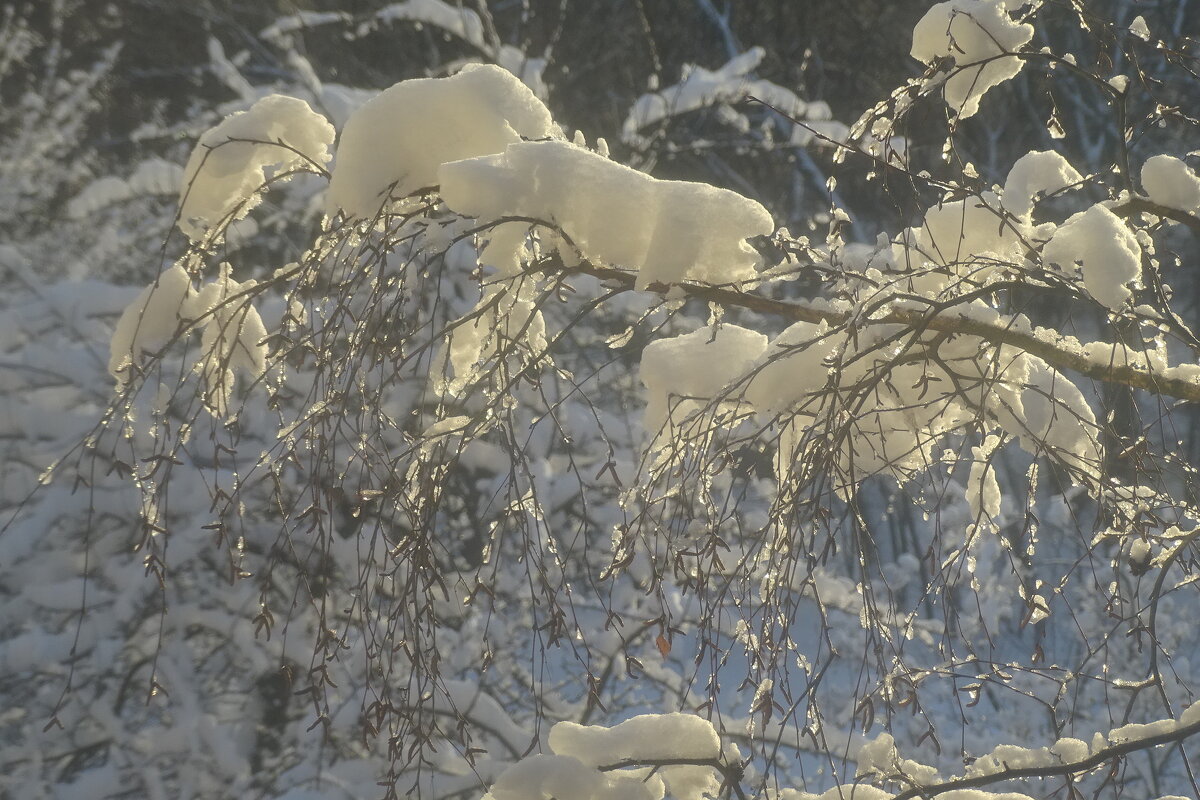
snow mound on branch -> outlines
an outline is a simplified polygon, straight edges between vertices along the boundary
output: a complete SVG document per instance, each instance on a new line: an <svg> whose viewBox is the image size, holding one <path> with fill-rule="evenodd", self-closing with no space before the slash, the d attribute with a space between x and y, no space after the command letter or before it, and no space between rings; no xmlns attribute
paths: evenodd
<svg viewBox="0 0 1200 800"><path fill-rule="evenodd" d="M438 168L445 163L501 152L509 145L524 139L560 138L561 132L543 103L509 71L493 65L469 65L449 78L417 79L399 82L364 104L347 120L337 151L337 159L326 198L326 212L332 217L339 209L352 218L369 218L378 212L386 196L402 197L438 183Z"/></svg>
<svg viewBox="0 0 1200 800"><path fill-rule="evenodd" d="M1021 4L1008 0L950 0L934 5L917 24L913 32L912 57L928 65L949 57L954 63L954 70L946 76L943 88L945 102L962 119L977 113L980 100L988 90L1018 74L1024 64L1017 58L998 56L1016 51L1030 41L1034 33L1033 25L1014 23L1008 12L1008 6Z"/></svg>
<svg viewBox="0 0 1200 800"><path fill-rule="evenodd" d="M440 0L405 0L387 5L375 13L375 18L381 21L390 22L399 20L431 24L455 35L482 50L487 50L488 46L484 34L484 27L477 13L469 9L451 6Z"/></svg>
<svg viewBox="0 0 1200 800"><path fill-rule="evenodd" d="M256 379L265 372L267 356L265 340L268 335L262 318L250 302L250 292L257 285L255 281L237 282L230 277L229 266L225 263L221 277L201 288L191 304L191 314L200 320L203 330L201 340L201 355L194 366L204 385L204 403L215 416L226 419L229 415L231 399L237 371Z"/></svg>
<svg viewBox="0 0 1200 800"><path fill-rule="evenodd" d="M179 228L194 242L200 241L208 230L230 217L230 221L243 218L261 199L258 193L267 177L265 171L269 167L275 175L289 171L328 163L335 132L329 122L302 100L281 95L270 95L257 101L247 110L233 114L201 136L185 167L181 192Z"/></svg>
<svg viewBox="0 0 1200 800"><path fill-rule="evenodd" d="M732 108L752 97L779 113L776 124L791 120L790 144L806 147L817 137L819 144L847 140L850 128L833 119L830 107L822 101L807 102L788 88L764 79L748 77L760 64L766 52L762 47L753 47L737 55L717 70L709 70L694 64L684 64L681 80L674 85L642 94L631 107L622 128L622 140L631 146L645 149L653 140L640 132L653 126L661 126L671 118L714 106L723 106L725 123L737 126L750 125L746 117ZM895 140L888 145L897 151L903 150L900 140ZM868 137L865 147L878 147L879 143Z"/></svg>
<svg viewBox="0 0 1200 800"><path fill-rule="evenodd" d="M1004 186L1003 199L1005 208L1015 216L1028 219L1031 213L1035 199L1039 194L1056 192L1080 182L1084 179L1061 154L1053 151L1032 151L1019 158L1010 170Z"/></svg>
<svg viewBox="0 0 1200 800"><path fill-rule="evenodd" d="M499 777L482 800L661 800L666 791L661 778L654 776L646 778L639 772L622 771L603 773L572 757L559 755L537 754L512 765Z"/></svg>
<svg viewBox="0 0 1200 800"><path fill-rule="evenodd" d="M460 393L481 377L480 368L501 355L518 352L514 348L521 346L533 361L545 351L547 346L545 322L537 306L537 292L532 282L511 281L489 288L477 306L452 331L449 338L449 362L454 371L454 377L446 386L451 395Z"/></svg>
<svg viewBox="0 0 1200 800"><path fill-rule="evenodd" d="M638 134L639 130L664 121L673 116L685 114L718 103L737 103L752 93L770 104L772 98L761 96L765 94L775 96L780 88L765 81L752 81L746 76L760 65L766 51L760 47L754 47L736 56L714 72L695 65L684 66L684 78L678 83L658 91L640 95L631 108L622 128L622 139L629 144L641 144L645 141ZM804 116L808 105L789 92L792 97L781 96L776 98L784 101L780 111L795 117Z"/></svg>
<svg viewBox="0 0 1200 800"><path fill-rule="evenodd" d="M669 713L640 715L611 727L587 726L565 721L557 723L550 732L549 745L558 756L576 760L587 768L609 767L624 762L643 763L672 760L715 761L721 754L719 737L709 721L691 714ZM700 764L675 764L656 768L655 776L665 782L671 797L681 800L703 800L720 792L720 782L713 767ZM610 772L596 774L622 775L644 781L642 769L622 773ZM647 783L647 787L660 797L662 790Z"/></svg>
<svg viewBox="0 0 1200 800"><path fill-rule="evenodd" d="M588 260L638 269L637 288L693 280L714 283L732 283L752 278L761 259L745 239L773 232L773 220L761 204L728 190L697 183L659 180L564 141L512 143L503 153L445 164L439 172L443 198L453 210L489 223L509 216L532 217L558 226Z"/></svg>
<svg viewBox="0 0 1200 800"><path fill-rule="evenodd" d="M108 206L145 195L169 195L178 194L182 180L183 170L179 165L157 158L141 161L128 180L113 176L102 177L92 182L67 204L67 215L72 219L81 219Z"/></svg>
<svg viewBox="0 0 1200 800"><path fill-rule="evenodd" d="M825 362L837 349L837 337L830 336L829 327L824 321L818 324L801 321L792 325L777 336L763 354L761 365L750 380L745 393L746 399L759 414L774 416L782 413L822 388L828 380L828 369Z"/></svg>
<svg viewBox="0 0 1200 800"><path fill-rule="evenodd" d="M124 310L113 333L110 345L109 373L116 379L118 391L128 383L130 367L145 354L158 351L179 331L182 319L190 313L193 293L190 277L180 265L174 265L163 272L155 282L148 286Z"/></svg>
<svg viewBox="0 0 1200 800"><path fill-rule="evenodd" d="M266 328L257 310L250 304L249 292L257 285L252 281L239 283L230 277L228 264L222 265L222 275L197 291L193 289L190 277L183 267L177 264L165 271L124 310L111 339L109 372L116 379L118 392L129 383L133 365L145 355L158 352L176 336L202 328L201 353L193 367L204 385L204 403L213 413L223 418L228 416L236 371L258 378L265 372L267 359Z"/></svg>
<svg viewBox="0 0 1200 800"><path fill-rule="evenodd" d="M1025 355L1022 360L1027 373L1018 401L1006 403L1014 413L1011 417L1002 418L1002 423L1009 432L1020 437L1022 448L1033 454L1051 452L1068 465L1087 475L1096 476L1102 460L1095 415L1079 388L1065 376L1037 357Z"/></svg>
<svg viewBox="0 0 1200 800"><path fill-rule="evenodd" d="M760 333L726 323L717 329L703 328L688 334L651 342L643 350L640 368L640 379L647 389L647 402L643 426L652 435L658 434L668 421L677 422L701 407L750 369L766 349L768 338Z"/></svg>
<svg viewBox="0 0 1200 800"><path fill-rule="evenodd" d="M820 794L788 788L781 790L778 795L778 800L892 800L895 794L866 784L855 783L835 786ZM945 794L949 800L996 800L995 796L973 797L960 791ZM1020 796L1005 796L999 800L1021 800Z"/></svg>
<svg viewBox="0 0 1200 800"><path fill-rule="evenodd" d="M1181 159L1168 155L1157 155L1147 160L1142 167L1141 176L1142 185L1147 195L1154 203L1188 213L1200 213L1200 178Z"/></svg>
<svg viewBox="0 0 1200 800"><path fill-rule="evenodd" d="M992 458L993 454L1000 443L999 437L990 435L984 438L983 444L971 448L971 466L965 492L972 518L992 524L999 520L1002 502L1002 496Z"/></svg>
<svg viewBox="0 0 1200 800"><path fill-rule="evenodd" d="M565 722L556 723L549 734L549 744L556 754L574 757L587 764L598 767L632 760L643 761L678 759L702 760L717 759L720 754L720 740L711 722L695 715L679 713L639 715L610 728Z"/></svg>
<svg viewBox="0 0 1200 800"><path fill-rule="evenodd" d="M1128 284L1141 278L1141 249L1134 233L1111 211L1100 204L1071 216L1055 233L1043 248L1043 260L1069 270L1077 261L1080 265L1085 289L1095 299L1110 309L1117 310L1124 306L1131 296Z"/></svg>
<svg viewBox="0 0 1200 800"><path fill-rule="evenodd" d="M997 197L986 192L982 198L973 197L963 200L943 203L927 211L923 226L916 230L915 246L931 263L945 265L968 260L986 253L1007 259L1018 252L1021 246L1020 236L1011 224L1007 224L998 209Z"/></svg>
<svg viewBox="0 0 1200 800"><path fill-rule="evenodd" d="M892 254L894 262L913 271L910 281L912 291L931 297L956 288L965 280L978 284L985 282L998 268L1021 262L1023 250L1022 237L1025 226L1001 213L999 197L986 191L982 196L944 202L928 210L920 227L907 229L896 239Z"/></svg>

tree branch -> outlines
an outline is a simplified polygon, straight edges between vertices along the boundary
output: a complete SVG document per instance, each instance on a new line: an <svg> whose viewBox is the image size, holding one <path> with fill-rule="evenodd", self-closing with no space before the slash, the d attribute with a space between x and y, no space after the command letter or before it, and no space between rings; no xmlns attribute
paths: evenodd
<svg viewBox="0 0 1200 800"><path fill-rule="evenodd" d="M1200 719L1171 731L1143 738L1135 739L1102 749L1084 759L1053 765L1010 768L994 773L966 778L958 778L931 785L916 785L896 795L892 800L913 800L917 798L928 799L951 791L979 787L1010 780L1029 778L1047 778L1072 775L1089 771L1110 760L1164 744L1176 743L1200 732Z"/></svg>
<svg viewBox="0 0 1200 800"><path fill-rule="evenodd" d="M1100 381L1119 384L1190 402L1200 403L1200 383L1184 376L1158 374L1135 364L1111 364L1093 360L1072 348L1065 340L1053 341L1043 332L1026 330L1015 326L1015 320L987 321L953 310L964 302L959 298L942 302L928 301L928 310L893 306L868 318L871 324L896 324L947 333L976 336L991 343L1008 345L1038 357L1059 370L1069 370ZM841 325L852 323L855 312L831 308L824 304L771 299L732 288L685 282L678 285L689 297L771 315L788 320ZM587 274L626 290L634 290L635 274L628 271L585 262L563 269L555 259L555 267L547 266L544 271L560 271L566 274ZM672 287L662 284L652 284L647 289L665 296ZM1121 345L1099 342L1102 347L1113 352L1120 352Z"/></svg>

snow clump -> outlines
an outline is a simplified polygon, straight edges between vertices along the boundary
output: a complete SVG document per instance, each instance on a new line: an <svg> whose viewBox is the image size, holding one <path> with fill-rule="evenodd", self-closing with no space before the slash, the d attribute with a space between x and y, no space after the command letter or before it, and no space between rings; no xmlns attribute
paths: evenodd
<svg viewBox="0 0 1200 800"><path fill-rule="evenodd" d="M190 311L193 292L189 275L180 265L174 265L166 270L139 294L137 298L124 309L111 338L108 371L116 379L118 391L128 383L130 370L143 354L158 351L179 331L181 318Z"/></svg>
<svg viewBox="0 0 1200 800"><path fill-rule="evenodd" d="M1085 288L1092 297L1110 309L1117 310L1123 307L1132 295L1128 284L1141 278L1141 249L1133 232L1111 211L1102 205L1095 205L1087 210L1074 215L1058 228L1054 235L1044 246L1043 257L1046 262L1070 270L1075 262L1079 263Z"/></svg>
<svg viewBox="0 0 1200 800"><path fill-rule="evenodd" d="M438 176L444 200L455 212L490 222L511 216L538 218L558 226L587 260L638 269L636 288L694 280L717 284L738 282L753 278L761 258L745 239L773 232L771 215L760 204L731 191L699 183L659 180L562 140L512 143L501 153L444 164Z"/></svg>
<svg viewBox="0 0 1200 800"><path fill-rule="evenodd" d="M331 218L340 210L352 218L372 218L388 196L399 198L438 184L438 169L444 163L502 152L508 145L527 139L559 138L562 134L545 105L509 71L493 65L469 65L452 77L407 80L396 84L362 105L346 122L337 151L337 159L326 198L326 211Z"/></svg>
<svg viewBox="0 0 1200 800"><path fill-rule="evenodd" d="M720 741L712 724L703 718L681 713L640 715L610 728L559 722L550 731L549 745L554 754L537 754L510 766L495 782L482 800L660 800L668 793L679 800L698 800L717 795L721 786L714 769L705 764L613 769L617 765L629 762L634 764L671 760L716 761L720 756Z"/></svg>
<svg viewBox="0 0 1200 800"><path fill-rule="evenodd" d="M179 228L194 242L199 242L208 230L221 223L243 218L261 201L258 193L266 179L265 169L271 168L273 175L328 164L335 132L329 122L302 100L282 95L270 95L257 101L245 111L234 113L201 136L185 167L181 192Z"/></svg>
<svg viewBox="0 0 1200 800"><path fill-rule="evenodd" d="M1035 199L1040 194L1049 194L1082 182L1083 178L1063 156L1053 151L1032 151L1020 157L1009 171L1003 190L1003 200L1006 209L1015 216L1026 219L1030 217Z"/></svg>
<svg viewBox="0 0 1200 800"><path fill-rule="evenodd" d="M267 364L267 331L259 312L250 304L255 281L237 282L231 278L229 264L222 264L221 276L196 291L186 270L178 263L166 270L124 309L110 342L109 372L115 378L118 392L128 385L138 362L145 354L154 355L175 337L191 333L197 326L202 330L200 354L192 367L202 380L205 405L217 416L224 418L229 415L231 398L237 371L256 378L264 374Z"/></svg>
<svg viewBox="0 0 1200 800"><path fill-rule="evenodd" d="M954 71L946 75L943 89L945 102L961 119L973 116L978 110L980 99L988 90L1018 74L1024 64L1017 58L998 56L1018 50L1030 41L1034 33L1033 25L1014 22L1008 12L1008 5L1020 5L1012 0L949 0L934 5L917 24L913 32L912 57L928 65L949 57L954 63Z"/></svg>
<svg viewBox="0 0 1200 800"><path fill-rule="evenodd" d="M746 373L766 350L768 339L763 334L731 324L725 324L716 329L702 328L689 334L653 341L644 348L640 368L640 378L647 390L647 401L644 420L645 429L652 435L657 434L667 422L677 423L701 408L732 382Z"/></svg>
<svg viewBox="0 0 1200 800"><path fill-rule="evenodd" d="M1200 213L1200 177L1180 159L1169 155L1157 155L1147 160L1142 167L1141 176L1142 185L1148 197L1159 205L1193 214Z"/></svg>

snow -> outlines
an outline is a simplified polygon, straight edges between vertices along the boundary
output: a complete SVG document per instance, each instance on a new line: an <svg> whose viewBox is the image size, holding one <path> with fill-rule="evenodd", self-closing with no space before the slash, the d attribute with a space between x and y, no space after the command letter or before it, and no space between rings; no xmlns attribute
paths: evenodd
<svg viewBox="0 0 1200 800"><path fill-rule="evenodd" d="M1064 763L1071 763L1085 760L1089 755L1089 748L1087 743L1077 738L1063 737L1049 747L1049 751Z"/></svg>
<svg viewBox="0 0 1200 800"><path fill-rule="evenodd" d="M860 778L871 776L886 778L903 776L906 782L915 782L921 784L930 784L936 782L938 778L937 770L908 759L902 759L899 754L892 735L885 732L879 734L875 739L864 742L860 747L856 756L857 766L855 777Z"/></svg>
<svg viewBox="0 0 1200 800"><path fill-rule="evenodd" d="M763 334L730 324L725 324L716 329L703 328L688 334L652 342L643 349L639 377L646 388L647 401L644 422L645 429L653 435L659 432L669 419L676 423L717 395L729 384L744 374L759 358L766 348L768 339Z"/></svg>
<svg viewBox="0 0 1200 800"><path fill-rule="evenodd" d="M952 266L951 270L924 271L912 277L911 283L915 291L927 296L934 296L946 288L955 288L958 279L967 278L979 283L987 279L1000 263L1020 262L1023 248L1020 226L1004 216L1000 210L999 198L989 192L980 197L969 197L962 200L943 202L927 211L921 227L905 231L893 247L894 262L916 270L929 266Z"/></svg>
<svg viewBox="0 0 1200 800"><path fill-rule="evenodd" d="M489 288L473 311L461 320L450 334L449 361L455 375L446 388L453 394L460 393L481 377L480 367L490 363L498 354L514 352L516 342L536 356L544 352L547 345L543 317L536 304L537 296L535 286L530 281L520 281L513 284L498 284Z"/></svg>
<svg viewBox="0 0 1200 800"><path fill-rule="evenodd" d="M1148 565L1151 553L1151 546L1149 542L1143 539L1135 539L1130 546L1130 560L1135 564L1143 566Z"/></svg>
<svg viewBox="0 0 1200 800"><path fill-rule="evenodd" d="M1110 309L1117 310L1124 306L1132 295L1128 284L1141 278L1141 248L1134 233L1110 209L1098 204L1069 218L1054 234L1044 247L1042 254L1045 261L1069 270L1075 262L1079 262L1085 288L1090 295Z"/></svg>
<svg viewBox="0 0 1200 800"><path fill-rule="evenodd" d="M1048 448L1067 463L1089 475L1097 474L1101 459L1097 425L1094 414L1080 390L1066 377L1037 357L1025 355L1022 360L1029 370L1017 402L1008 401L1013 415L1002 419L1008 432L1020 437L1022 447L1029 453L1040 454Z"/></svg>
<svg viewBox="0 0 1200 800"><path fill-rule="evenodd" d="M815 133L833 141L844 141L849 135L848 127L831 119L831 110L825 102L806 102L790 89L767 80L750 78L749 74L757 69L765 55L763 47L754 47L732 58L720 68L712 71L691 63L683 65L681 82L641 95L631 107L622 128L622 140L633 147L646 148L652 146L652 139L640 133L645 129L661 125L673 117L714 106L725 112L723 120L743 130L749 125L748 119L731 107L753 97L775 110L784 117L804 123L792 125L788 140L791 144L803 147L810 144ZM869 149L879 147L879 143L868 137L863 146ZM904 149L899 139L891 145L897 151Z"/></svg>
<svg viewBox="0 0 1200 800"><path fill-rule="evenodd" d="M1108 735L1109 742L1114 745L1163 735L1172 733L1178 729L1180 723L1174 719L1163 719L1148 723L1131 723L1111 730Z"/></svg>
<svg viewBox="0 0 1200 800"><path fill-rule="evenodd" d="M543 75L549 63L546 58L531 57L519 48L504 43L495 54L495 63L519 78L539 98L544 100L548 97L549 91L544 81Z"/></svg>
<svg viewBox="0 0 1200 800"><path fill-rule="evenodd" d="M180 202L180 228L194 242L200 241L208 231L224 222L242 218L262 200L258 193L267 177L267 168L275 175L298 169L312 169L314 165L324 168L330 159L329 149L335 136L333 127L302 100L281 95L270 95L257 101L247 110L233 114L201 136L185 167Z"/></svg>
<svg viewBox="0 0 1200 800"><path fill-rule="evenodd" d="M992 459L994 453L1000 442L997 436L989 435L980 446L972 447L972 462L966 490L966 496L973 519L982 519L992 524L999 521L1002 497Z"/></svg>
<svg viewBox="0 0 1200 800"><path fill-rule="evenodd" d="M854 783L835 786L820 794L792 789L783 789L778 796L778 800L892 800L893 794L882 789L864 784ZM943 799L948 795L942 794Z"/></svg>
<svg viewBox="0 0 1200 800"><path fill-rule="evenodd" d="M113 176L105 176L94 181L86 187L68 203L67 210L68 216L73 219L81 219L103 208L118 202L126 201L133 195L126 180Z"/></svg>
<svg viewBox="0 0 1200 800"><path fill-rule="evenodd" d="M246 297L238 297L254 288L254 281L240 283L229 278L229 265L222 265L222 275L196 292L184 267L177 264L165 271L124 309L111 339L109 372L116 379L118 391L129 382L132 366L144 356L161 350L174 336L201 327L201 353L194 366L205 387L205 403L218 417L227 417L236 371L256 377L265 372L267 349L263 341L268 335L262 319Z"/></svg>
<svg viewBox="0 0 1200 800"><path fill-rule="evenodd" d="M638 269L636 287L642 290L655 283L671 284L686 280L731 283L753 278L761 258L745 239L771 233L774 228L770 215L759 203L727 190L700 183L659 180L565 141L511 143L503 153L445 164L439 172L443 198L451 209L486 223L512 216L532 217L556 225L588 260Z"/></svg>
<svg viewBox="0 0 1200 800"><path fill-rule="evenodd" d="M639 715L609 728L601 726L588 726L566 721L555 724L549 735L549 745L556 754L575 757L584 763L596 767L615 764L626 760L645 761L680 759L709 760L720 757L720 739L709 720L691 714L670 713Z"/></svg>
<svg viewBox="0 0 1200 800"><path fill-rule="evenodd" d="M945 101L961 119L976 114L981 97L993 87L1015 76L1022 69L1022 62L1016 58L997 57L1004 53L1015 52L1029 42L1034 32L1033 26L1014 22L1009 14L1009 5L1020 5L1009 0L951 0L933 5L913 30L912 57L928 65L945 58L953 59L956 68L945 80L943 88Z"/></svg>
<svg viewBox="0 0 1200 800"><path fill-rule="evenodd" d="M117 381L118 391L128 382L130 366L140 360L143 354L158 351L179 331L182 319L190 309L189 301L193 295L190 277L178 263L164 271L155 282L148 286L124 310L115 328L110 344L109 372Z"/></svg>
<svg viewBox="0 0 1200 800"><path fill-rule="evenodd" d="M128 180L129 187L135 194L168 195L177 194L183 184L184 170L177 164L158 158L150 158L140 162Z"/></svg>
<svg viewBox="0 0 1200 800"><path fill-rule="evenodd" d="M171 195L179 193L183 178L183 170L179 165L157 158L141 161L127 180L114 176L101 177L87 186L68 203L67 212L71 219L81 219L110 205L145 195Z"/></svg>
<svg viewBox="0 0 1200 800"><path fill-rule="evenodd" d="M1032 749L1010 744L997 745L991 752L980 757L965 770L967 778L995 774L1008 769L1017 769L1053 766L1061 763L1058 755L1049 748L1038 748Z"/></svg>
<svg viewBox="0 0 1200 800"><path fill-rule="evenodd" d="M1151 157L1142 165L1141 180L1145 193L1154 203L1191 214L1200 214L1200 177L1181 159L1165 154Z"/></svg>
<svg viewBox="0 0 1200 800"><path fill-rule="evenodd" d="M1035 199L1039 194L1056 192L1081 182L1083 178L1062 155L1053 151L1032 151L1020 157L1009 171L1003 190L1003 202L1006 210L1015 215L1026 219L1030 217Z"/></svg>
<svg viewBox="0 0 1200 800"><path fill-rule="evenodd" d="M828 380L828 370L824 361L836 351L837 338L830 335L827 323L814 324L802 321L793 324L772 341L761 357L759 367L750 379L745 392L745 398L759 414L774 416L787 411L808 396L824 387Z"/></svg>
<svg viewBox="0 0 1200 800"><path fill-rule="evenodd" d="M386 22L401 20L430 24L458 36L481 50L487 50L488 46L484 36L483 25L477 13L469 9L451 6L441 0L407 0L387 5L375 12L376 19Z"/></svg>
<svg viewBox="0 0 1200 800"><path fill-rule="evenodd" d="M524 260L529 256L527 241L530 231L529 224L521 222L511 222L494 225L488 232L486 245L479 251L478 264L494 268L499 276L510 277L519 274L522 270Z"/></svg>
<svg viewBox="0 0 1200 800"><path fill-rule="evenodd" d="M397 83L362 105L347 121L337 149L337 157L326 199L326 212L332 217L339 209L352 218L373 218L387 196L400 198L438 184L438 169L444 163L502 152L508 145L526 139L560 138L561 133L544 104L519 80L506 70L492 65L468 65L449 78L414 79Z"/></svg>
<svg viewBox="0 0 1200 800"><path fill-rule="evenodd" d="M732 103L741 101L749 94L756 94L747 75L759 66L766 52L762 47L755 47L736 56L717 70L711 71L696 65L685 65L683 69L684 76L680 82L655 92L643 94L635 101L623 125L622 139L631 144L640 141L638 131L674 116L687 113L719 102ZM797 98L795 103L779 110L798 116L803 115L805 104Z"/></svg>
<svg viewBox="0 0 1200 800"><path fill-rule="evenodd" d="M254 378L261 376L266 369L267 347L264 342L267 332L261 317L245 294L255 287L255 281L240 282L231 279L227 263L220 277L201 288L191 303L190 314L202 324L201 354L194 367L203 381L205 405L219 418L227 418L231 410L230 404L236 373L240 372Z"/></svg>
<svg viewBox="0 0 1200 800"><path fill-rule="evenodd" d="M300 11L291 15L281 17L269 26L260 31L259 36L266 40L279 44L284 42L286 35L297 31L329 24L347 22L352 19L351 15L345 12L328 12Z"/></svg>
<svg viewBox="0 0 1200 800"><path fill-rule="evenodd" d="M494 784L482 800L660 800L664 795L664 786L661 779L655 776L644 780L641 775L624 772L602 773L587 766L577 758L561 755L537 754L521 761L506 770Z"/></svg>

